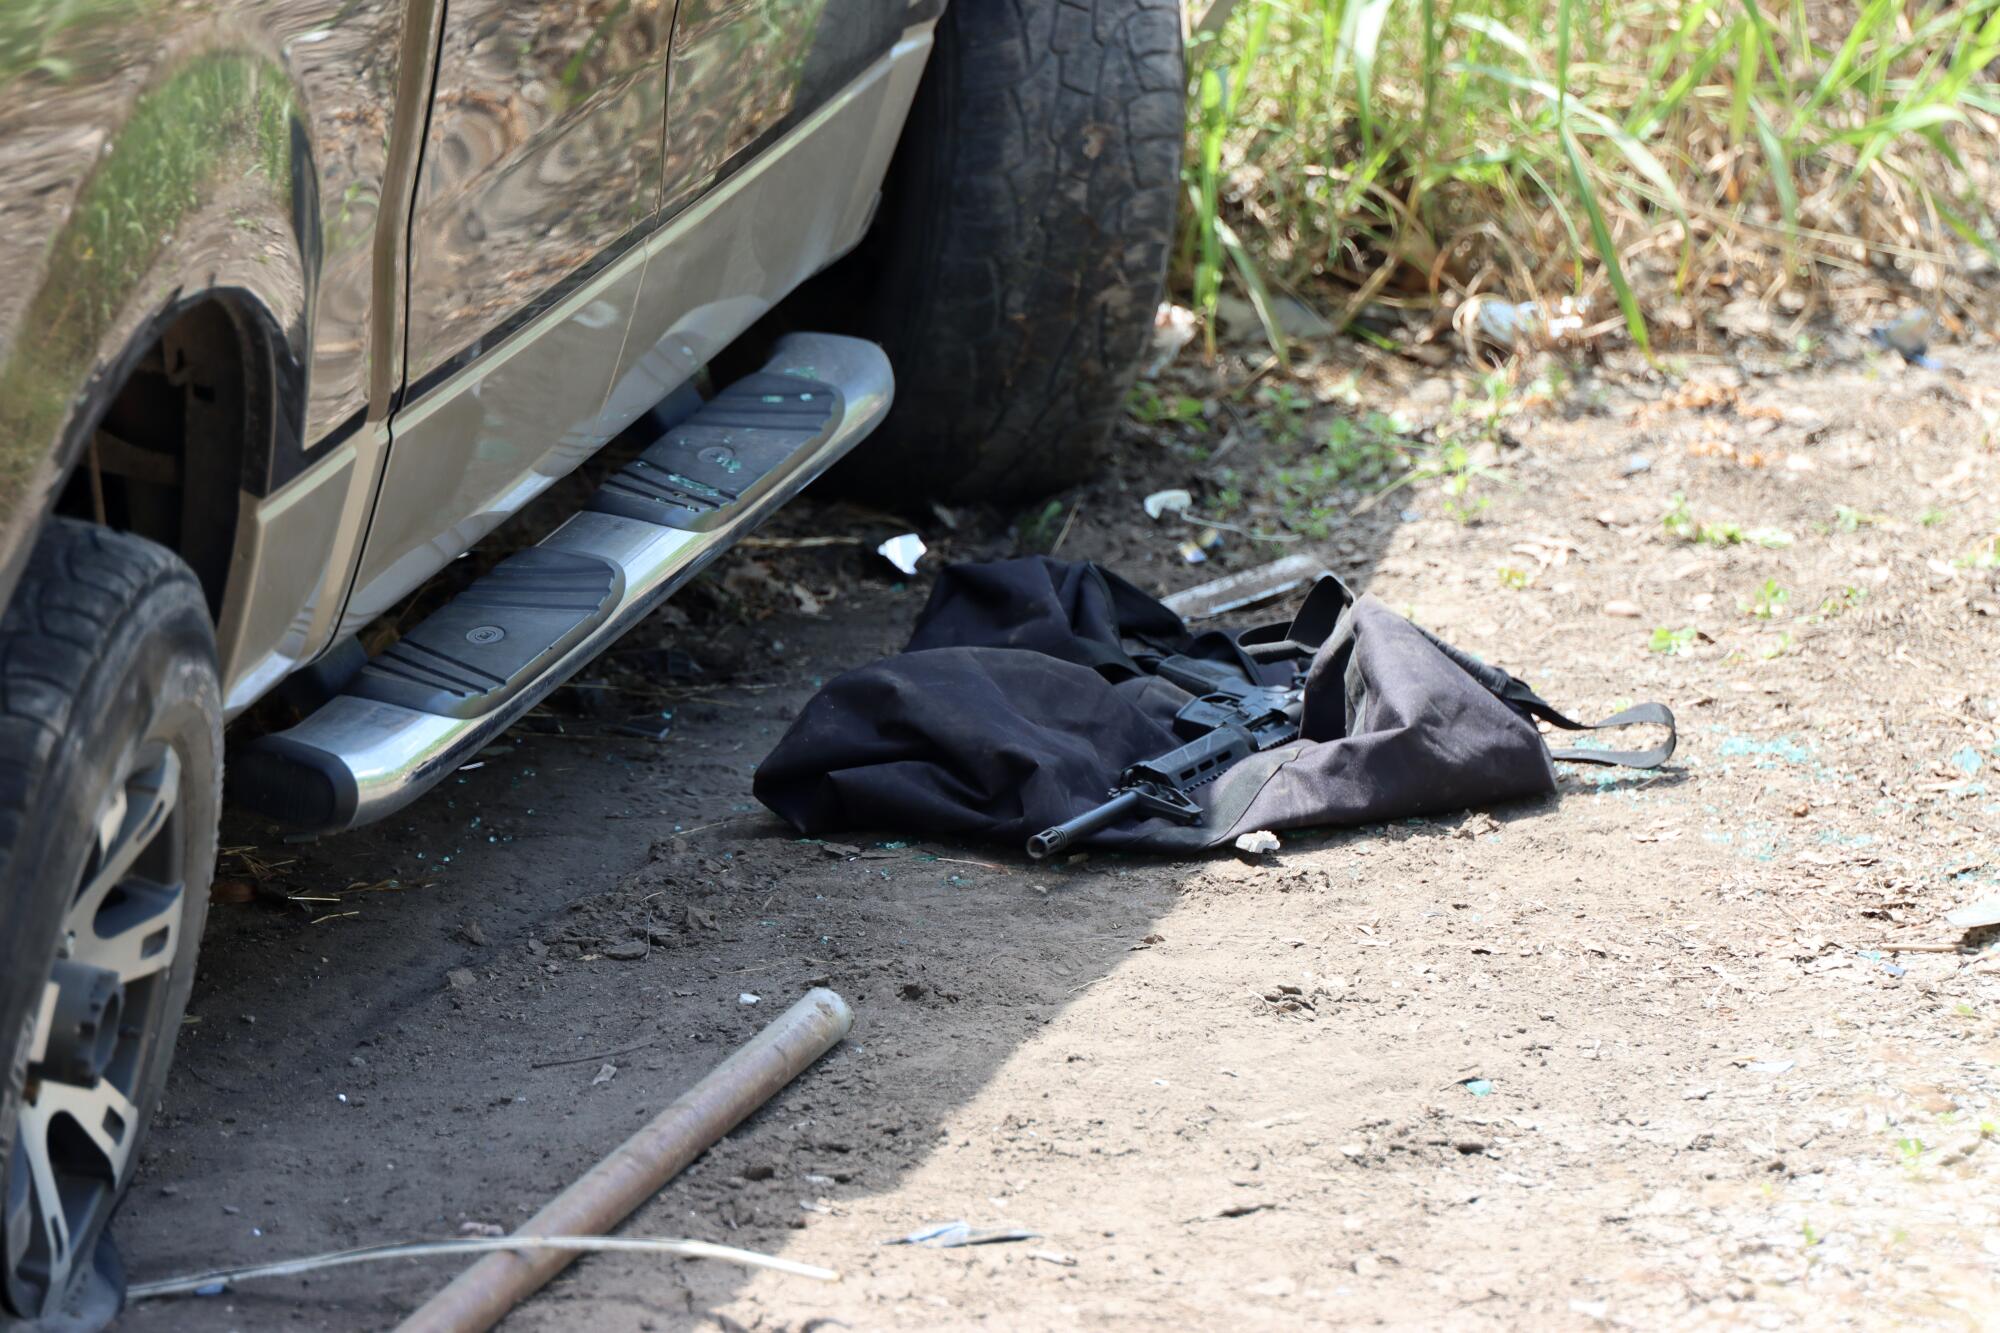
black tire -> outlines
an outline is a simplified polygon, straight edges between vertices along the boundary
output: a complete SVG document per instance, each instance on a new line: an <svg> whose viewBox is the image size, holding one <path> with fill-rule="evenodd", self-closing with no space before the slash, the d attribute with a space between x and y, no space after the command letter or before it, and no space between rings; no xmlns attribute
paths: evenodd
<svg viewBox="0 0 2000 1333"><path fill-rule="evenodd" d="M140 1141L158 1099L190 988L215 855L221 772L221 704L213 630L199 581L179 557L147 540L57 519L42 536L0 622L0 1074L0 1322L54 1312L101 1264L103 1230L137 1163ZM34 1172L38 1161L65 1199L52 1211ZM60 998L53 1018L43 1002Z"/></svg>
<svg viewBox="0 0 2000 1333"><path fill-rule="evenodd" d="M829 274L825 287L853 314L842 321L886 347L897 377L895 406L882 428L859 448L835 482L886 500L1018 501L1093 477L1130 386L1160 298L1173 239L1183 131L1184 73L1178 4L1170 0L950 0L885 190L882 212L863 247Z"/></svg>

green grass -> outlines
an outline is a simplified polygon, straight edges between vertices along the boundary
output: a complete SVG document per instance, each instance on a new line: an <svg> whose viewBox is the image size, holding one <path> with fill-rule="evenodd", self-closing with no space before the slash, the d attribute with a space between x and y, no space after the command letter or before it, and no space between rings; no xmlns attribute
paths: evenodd
<svg viewBox="0 0 2000 1333"><path fill-rule="evenodd" d="M1343 325L1371 301L1435 311L1482 292L1546 301L1582 294L1644 349L1661 329L1656 316L1788 289L1822 299L1836 270L1867 274L1929 261L1949 268L1971 246L1997 254L1992 212L1967 181L1966 159L1988 153L2000 92L1985 71L2000 54L2000 0L1212 0L1191 0L1188 191L1179 277L1196 309L1209 317L1224 286L1235 282L1261 314L1273 349L1286 354L1266 294L1277 286L1299 291ZM1938 300L1970 289L1954 279Z"/></svg>
<svg viewBox="0 0 2000 1333"><path fill-rule="evenodd" d="M0 90L24 77L33 76L57 83L69 81L81 67L109 54L121 39L130 40L134 35L115 26L122 20L151 7L148 0L7 0L0 4Z"/></svg>

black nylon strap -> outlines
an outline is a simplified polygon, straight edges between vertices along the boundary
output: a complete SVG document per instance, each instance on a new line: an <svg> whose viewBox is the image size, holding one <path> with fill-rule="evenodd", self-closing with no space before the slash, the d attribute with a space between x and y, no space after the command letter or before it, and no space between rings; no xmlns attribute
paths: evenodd
<svg viewBox="0 0 2000 1333"><path fill-rule="evenodd" d="M1644 769L1658 768L1671 758L1677 743L1675 720L1670 710L1658 703L1641 703L1596 723L1577 722L1544 701L1517 678L1503 694L1503 698L1522 707L1533 716L1563 730L1590 731L1642 724L1660 725L1666 728L1667 736L1663 745L1641 750L1618 750L1550 747L1551 758L1562 761Z"/></svg>

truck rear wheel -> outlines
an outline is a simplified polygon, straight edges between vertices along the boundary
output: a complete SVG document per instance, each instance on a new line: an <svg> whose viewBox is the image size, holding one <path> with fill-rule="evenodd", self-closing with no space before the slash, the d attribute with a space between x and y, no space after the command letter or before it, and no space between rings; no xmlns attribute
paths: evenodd
<svg viewBox="0 0 2000 1333"><path fill-rule="evenodd" d="M1042 494L1092 477L1128 391L1161 295L1173 238L1183 130L1184 79L1179 10L1174 0L953 0L939 23L933 52L885 189L881 215L861 248L828 276L861 333L886 347L898 378L892 415L847 465L846 479L890 499L1013 500Z"/></svg>
<svg viewBox="0 0 2000 1333"><path fill-rule="evenodd" d="M138 1147L159 1097L189 992L216 850L221 760L221 704L212 625L199 581L178 556L142 538L57 518L43 534L0 622L0 1076L0 1312L28 1318L58 1312L99 1260L103 1231L137 1164Z"/></svg>

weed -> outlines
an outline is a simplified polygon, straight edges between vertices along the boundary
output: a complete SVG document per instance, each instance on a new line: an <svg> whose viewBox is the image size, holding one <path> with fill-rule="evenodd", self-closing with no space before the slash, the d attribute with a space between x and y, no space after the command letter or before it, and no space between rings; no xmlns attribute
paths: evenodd
<svg viewBox="0 0 2000 1333"><path fill-rule="evenodd" d="M1851 610L1865 600L1868 594L1865 588L1849 585L1834 594L1823 599L1818 608L1819 619L1835 619Z"/></svg>
<svg viewBox="0 0 2000 1333"><path fill-rule="evenodd" d="M1927 1149L1922 1140L1914 1136L1905 1136L1895 1139L1895 1146L1904 1164L1910 1167L1916 1166Z"/></svg>
<svg viewBox="0 0 2000 1333"><path fill-rule="evenodd" d="M1789 532L1774 528L1746 529L1734 521L1697 521L1684 493L1675 492L1662 516L1662 527L1670 538L1715 547L1725 547L1748 543L1774 549L1790 546L1795 540Z"/></svg>
<svg viewBox="0 0 2000 1333"><path fill-rule="evenodd" d="M1200 399L1178 394L1160 395L1149 383L1134 384L1127 403L1128 414L1143 425L1152 426L1164 424L1187 425L1205 431L1204 405Z"/></svg>
<svg viewBox="0 0 2000 1333"><path fill-rule="evenodd" d="M1694 651L1698 632L1693 626L1676 629L1657 627L1652 631L1649 647L1652 652L1667 655L1688 655Z"/></svg>
<svg viewBox="0 0 2000 1333"><path fill-rule="evenodd" d="M1849 533L1856 531L1862 526L1875 524L1884 520L1882 515L1865 513L1851 506L1843 504L1835 507L1834 528L1840 532Z"/></svg>
<svg viewBox="0 0 2000 1333"><path fill-rule="evenodd" d="M1722 547L1740 544L1747 540L1747 534L1738 523L1726 522L1703 522L1698 527L1695 539L1699 544Z"/></svg>
<svg viewBox="0 0 2000 1333"><path fill-rule="evenodd" d="M1443 507L1447 517L1460 524L1470 524L1479 518L1491 505L1491 497L1471 494L1472 476L1469 471L1456 471L1444 477L1440 484Z"/></svg>
<svg viewBox="0 0 2000 1333"><path fill-rule="evenodd" d="M2000 533L1995 533L1991 538L1984 541L1968 555L1958 558L1954 563L1962 568L1987 569L2000 568Z"/></svg>
<svg viewBox="0 0 2000 1333"><path fill-rule="evenodd" d="M1763 660L1773 660L1786 654L1790 650L1792 643L1790 633L1780 633L1760 650L1759 655Z"/></svg>
<svg viewBox="0 0 2000 1333"><path fill-rule="evenodd" d="M1296 289L1336 282L1339 327L1384 292L1467 290L1468 274L1497 271L1520 299L1596 294L1644 349L1650 338L1645 301L1696 296L1713 274L1838 294L1826 278L1853 265L1933 263L1969 296L1972 280L1952 257L1961 246L1995 252L1993 220L1965 164L1983 151L1996 101L1988 72L2000 51L2000 10L1989 0L1863 0L1841 5L1674 0L1648 4L1586 6L1578 0L1321 0L1208 3L1189 43L1188 201L1177 267L1204 317L1231 276L1244 288L1282 357L1285 343L1270 315L1266 277Z"/></svg>
<svg viewBox="0 0 2000 1333"><path fill-rule="evenodd" d="M1928 506L1919 514L1918 521L1920 525L1926 528L1935 527L1947 517L1946 511L1936 505Z"/></svg>
<svg viewBox="0 0 2000 1333"><path fill-rule="evenodd" d="M1492 471L1474 462L1470 450L1458 439L1442 440L1425 452L1417 464L1397 484L1414 481L1438 480L1445 514L1457 523L1468 524L1476 520L1491 504L1491 498L1473 493L1475 478L1498 479Z"/></svg>
<svg viewBox="0 0 2000 1333"><path fill-rule="evenodd" d="M1263 386L1259 391L1259 398L1266 406L1266 410L1258 414L1258 422L1272 441L1281 446L1289 446L1297 442L1304 430L1304 418L1312 400L1289 384L1278 383Z"/></svg>
<svg viewBox="0 0 2000 1333"><path fill-rule="evenodd" d="M1516 591L1525 590L1531 585L1532 579L1527 572L1517 568L1502 566L1497 571L1498 582L1502 588Z"/></svg>
<svg viewBox="0 0 2000 1333"><path fill-rule="evenodd" d="M1758 619L1771 620L1782 614L1790 598L1789 592L1774 580L1768 578L1743 608L1746 613Z"/></svg>
<svg viewBox="0 0 2000 1333"><path fill-rule="evenodd" d="M1681 492L1675 492L1662 516L1662 526L1668 536L1677 540L1692 541L1696 539L1698 529L1685 494Z"/></svg>
<svg viewBox="0 0 2000 1333"><path fill-rule="evenodd" d="M1064 508L1062 501L1052 499L1032 515L1018 521L1018 539L1021 550L1037 553L1046 553L1052 548L1060 531Z"/></svg>

